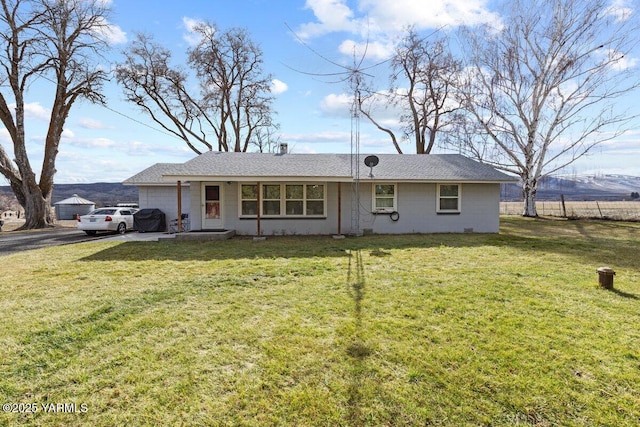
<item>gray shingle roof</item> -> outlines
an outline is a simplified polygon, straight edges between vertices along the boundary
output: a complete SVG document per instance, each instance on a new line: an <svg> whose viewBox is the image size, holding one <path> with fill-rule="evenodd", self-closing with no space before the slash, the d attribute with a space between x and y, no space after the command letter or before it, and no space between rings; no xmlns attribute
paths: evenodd
<svg viewBox="0 0 640 427"><path fill-rule="evenodd" d="M182 164L158 163L128 179L123 183L132 185L149 184L180 180L230 180L239 178L269 180L322 179L333 181L351 181L352 174L351 155L347 154L281 154L259 153L208 152ZM361 154L359 162L360 179L368 179L371 172L376 180L409 181L417 181L500 182L514 182L515 179L487 165L456 154L413 155L409 154L378 154L379 162L372 170L364 164L365 154Z"/></svg>
<svg viewBox="0 0 640 427"><path fill-rule="evenodd" d="M211 175L223 177L234 177L238 176L255 177L350 177L349 165L339 154L284 154L220 152L207 152L183 164L182 170L185 175Z"/></svg>
<svg viewBox="0 0 640 427"><path fill-rule="evenodd" d="M156 184L165 183L163 180L163 176L172 172L177 168L183 165L182 164L166 163L157 163L129 178L124 181L123 184L128 185L151 184Z"/></svg>
<svg viewBox="0 0 640 427"><path fill-rule="evenodd" d="M511 182L515 179L487 165L457 154L433 154L427 155L405 154L401 155L395 154L382 154L377 156L380 163L371 169L364 165L364 154L360 163L360 178L365 179L371 173L375 179L384 180L407 181L462 181L485 182Z"/></svg>

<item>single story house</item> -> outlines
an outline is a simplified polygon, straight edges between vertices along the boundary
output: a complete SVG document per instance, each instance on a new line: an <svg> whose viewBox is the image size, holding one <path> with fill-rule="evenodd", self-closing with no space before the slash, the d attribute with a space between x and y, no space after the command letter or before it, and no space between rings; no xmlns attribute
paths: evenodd
<svg viewBox="0 0 640 427"><path fill-rule="evenodd" d="M487 165L456 154L409 155L383 154L376 156L341 154L243 153L210 151L182 164L158 163L125 180L124 185L136 185L139 190L139 208L160 208L169 220L188 215L191 230L233 230L240 235L303 235L433 233L459 233L468 232L495 233L499 231L499 209L501 184L517 180Z"/></svg>

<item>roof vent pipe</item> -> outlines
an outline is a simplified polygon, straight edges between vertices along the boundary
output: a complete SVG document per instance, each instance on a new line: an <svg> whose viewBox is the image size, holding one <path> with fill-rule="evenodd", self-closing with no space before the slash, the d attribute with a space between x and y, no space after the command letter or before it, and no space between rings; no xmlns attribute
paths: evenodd
<svg viewBox="0 0 640 427"><path fill-rule="evenodd" d="M280 154L287 154L288 152L288 144L286 143L280 143L279 148L280 146Z"/></svg>

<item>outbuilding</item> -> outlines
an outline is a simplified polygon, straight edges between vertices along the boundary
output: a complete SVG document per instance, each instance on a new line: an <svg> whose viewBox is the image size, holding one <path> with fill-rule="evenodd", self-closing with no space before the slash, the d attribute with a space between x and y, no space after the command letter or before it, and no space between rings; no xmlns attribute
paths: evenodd
<svg viewBox="0 0 640 427"><path fill-rule="evenodd" d="M73 194L73 196L58 202L54 204L57 218L59 220L71 220L75 219L76 215L83 215L87 214L95 209L95 203L80 197L76 194Z"/></svg>

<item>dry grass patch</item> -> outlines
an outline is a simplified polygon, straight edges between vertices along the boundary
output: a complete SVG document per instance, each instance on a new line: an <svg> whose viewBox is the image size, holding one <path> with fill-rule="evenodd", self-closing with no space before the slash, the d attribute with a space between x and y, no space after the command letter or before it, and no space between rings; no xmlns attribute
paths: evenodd
<svg viewBox="0 0 640 427"><path fill-rule="evenodd" d="M575 221L536 221L507 217L499 235L371 236L341 240L317 237L274 238L261 242L238 238L222 243L183 242L90 243L28 252L2 258L11 267L3 275L0 300L0 365L0 394L4 403L86 403L87 413L1 414L0 425L250 425L617 425L635 425L640 421L639 278L637 263L640 224ZM616 269L615 292L598 289L595 268L607 264Z"/></svg>

